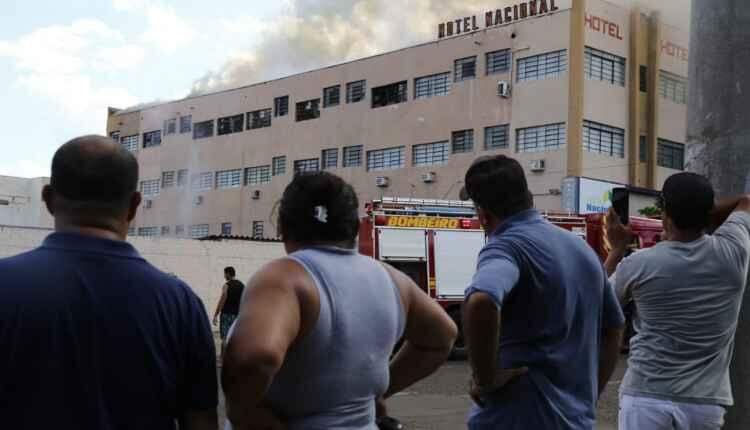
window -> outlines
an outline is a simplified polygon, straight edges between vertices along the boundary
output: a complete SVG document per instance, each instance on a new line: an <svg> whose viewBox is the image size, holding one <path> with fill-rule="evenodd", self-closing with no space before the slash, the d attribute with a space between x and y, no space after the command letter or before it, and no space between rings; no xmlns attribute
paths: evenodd
<svg viewBox="0 0 750 430"><path fill-rule="evenodd" d="M639 158L640 162L647 162L648 160L648 149L647 140L646 136L640 136L639 141Z"/></svg>
<svg viewBox="0 0 750 430"><path fill-rule="evenodd" d="M558 149L566 145L566 128L565 123L554 124L525 128L517 130L517 152L534 152Z"/></svg>
<svg viewBox="0 0 750 430"><path fill-rule="evenodd" d="M376 171L392 169L403 168L405 164L405 147L401 146L402 147L396 147L377 150L367 151L367 171Z"/></svg>
<svg viewBox="0 0 750 430"><path fill-rule="evenodd" d="M486 54L486 75L509 72L510 68L510 51L511 50L507 49L502 50L490 52Z"/></svg>
<svg viewBox="0 0 750 430"><path fill-rule="evenodd" d="M158 146L161 144L161 130L154 131L146 132L143 134L143 147L146 148Z"/></svg>
<svg viewBox="0 0 750 430"><path fill-rule="evenodd" d="M264 236L264 225L263 221L253 221L252 226L252 238L255 239L262 239Z"/></svg>
<svg viewBox="0 0 750 430"><path fill-rule="evenodd" d="M138 229L138 236L149 237L153 237L158 236L159 232L159 228L157 227L141 227L139 228Z"/></svg>
<svg viewBox="0 0 750 430"><path fill-rule="evenodd" d="M216 185L217 189L237 188L241 186L242 174L242 169L233 169L231 170L220 171L216 172Z"/></svg>
<svg viewBox="0 0 750 430"><path fill-rule="evenodd" d="M190 225L190 238L200 238L205 237L209 235L209 224L199 224L195 225Z"/></svg>
<svg viewBox="0 0 750 430"><path fill-rule="evenodd" d="M648 78L648 70L647 66L641 65L640 64L639 73L639 88L641 92L647 92Z"/></svg>
<svg viewBox="0 0 750 430"><path fill-rule="evenodd" d="M109 137L119 143L120 141L120 132L118 131L114 131L110 133Z"/></svg>
<svg viewBox="0 0 750 430"><path fill-rule="evenodd" d="M274 100L274 116L278 117L287 115L289 110L289 97L287 94L286 96L276 97Z"/></svg>
<svg viewBox="0 0 750 430"><path fill-rule="evenodd" d="M232 223L222 223L221 226L221 235L228 236L230 236L232 233Z"/></svg>
<svg viewBox="0 0 750 430"><path fill-rule="evenodd" d="M451 149L452 153L456 153L473 152L473 145L474 133L472 128L467 130L455 131L452 134L452 140Z"/></svg>
<svg viewBox="0 0 750 430"><path fill-rule="evenodd" d="M394 104L402 103L407 101L407 82L405 81L378 87L372 89L372 108L382 107Z"/></svg>
<svg viewBox="0 0 750 430"><path fill-rule="evenodd" d="M136 229L133 227L129 227L128 230L128 236L134 236L136 233Z"/></svg>
<svg viewBox="0 0 750 430"><path fill-rule="evenodd" d="M454 81L457 82L470 79L474 79L476 75L476 56L469 57L455 60L454 65Z"/></svg>
<svg viewBox="0 0 750 430"><path fill-rule="evenodd" d="M355 103L360 101L364 99L366 94L366 80L360 80L348 83L347 82L346 91L346 103Z"/></svg>
<svg viewBox="0 0 750 430"><path fill-rule="evenodd" d="M155 179L153 180L147 180L141 181L140 185L141 193L144 197L154 197L159 195L160 189L159 179Z"/></svg>
<svg viewBox="0 0 750 430"><path fill-rule="evenodd" d="M193 126L193 139L198 139L212 137L214 133L214 121L212 120L196 123Z"/></svg>
<svg viewBox="0 0 750 430"><path fill-rule="evenodd" d="M212 172L204 172L194 175L192 178L192 186L193 190L200 191L211 190L214 186L213 179L214 181L214 176Z"/></svg>
<svg viewBox="0 0 750 430"><path fill-rule="evenodd" d="M168 226L162 226L161 229L161 235L164 236L168 236L170 233L170 227Z"/></svg>
<svg viewBox="0 0 750 430"><path fill-rule="evenodd" d="M185 116L181 116L180 119L180 133L188 133L192 131L192 117L191 115L187 115Z"/></svg>
<svg viewBox="0 0 750 430"><path fill-rule="evenodd" d="M176 118L172 118L164 121L164 135L168 135L175 134L177 131L177 120Z"/></svg>
<svg viewBox="0 0 750 430"><path fill-rule="evenodd" d="M334 169L338 167L338 151L337 147L332 149L326 149L322 151L322 157L321 155L322 163L322 169Z"/></svg>
<svg viewBox="0 0 750 430"><path fill-rule="evenodd" d="M357 145L355 146L349 146L343 148L343 154L342 167L358 167L362 165L362 155L363 145Z"/></svg>
<svg viewBox="0 0 750 430"><path fill-rule="evenodd" d="M296 104L296 121L298 122L308 120L316 119L320 117L320 98L311 100L300 102Z"/></svg>
<svg viewBox="0 0 750 430"><path fill-rule="evenodd" d="M659 81L659 92L662 97L680 104L686 104L687 98L687 83L685 79L667 72L661 71Z"/></svg>
<svg viewBox="0 0 750 430"><path fill-rule="evenodd" d="M412 148L412 158L414 166L422 166L441 165L446 163L448 159L448 142L446 141L440 142L414 145Z"/></svg>
<svg viewBox="0 0 750 430"><path fill-rule="evenodd" d="M530 81L556 77L567 71L567 50L562 50L553 52L538 55L519 59L517 65L517 82Z"/></svg>
<svg viewBox="0 0 750 430"><path fill-rule="evenodd" d="M240 114L227 117L219 118L217 122L218 135L224 135L243 131L244 115Z"/></svg>
<svg viewBox="0 0 750 430"><path fill-rule="evenodd" d="M340 104L340 85L336 85L334 86L328 87L323 90L323 103L324 107L328 107L335 106Z"/></svg>
<svg viewBox="0 0 750 430"><path fill-rule="evenodd" d="M263 109L250 112L247 115L247 129L256 129L260 128L269 127L272 125L271 109L270 108L266 109Z"/></svg>
<svg viewBox="0 0 750 430"><path fill-rule="evenodd" d="M130 136L126 136L121 138L121 145L127 150L133 153L137 152L138 148L138 135L132 135Z"/></svg>
<svg viewBox="0 0 750 430"><path fill-rule="evenodd" d="M684 144L673 142L662 139L658 139L658 166L680 170L684 170Z"/></svg>
<svg viewBox="0 0 750 430"><path fill-rule="evenodd" d="M284 175L286 172L286 156L276 156L278 157L273 157L272 162L272 175L275 176Z"/></svg>
<svg viewBox="0 0 750 430"><path fill-rule="evenodd" d="M163 173L162 171L161 187L164 188L169 188L174 186L175 182L175 172L173 171L164 171Z"/></svg>
<svg viewBox="0 0 750 430"><path fill-rule="evenodd" d="M319 161L318 157L313 159L295 160L294 163L294 170L295 174L306 172L316 172L320 170L319 165Z"/></svg>
<svg viewBox="0 0 750 430"><path fill-rule="evenodd" d="M177 171L177 186L179 187L184 186L187 184L188 174L188 170L186 169L181 169Z"/></svg>
<svg viewBox="0 0 750 430"><path fill-rule="evenodd" d="M175 228L175 234L176 236L180 236L184 235L184 225L176 225Z"/></svg>
<svg viewBox="0 0 750 430"><path fill-rule="evenodd" d="M271 171L271 166L267 165L262 166L250 167L245 169L245 185L259 185L263 184L270 183Z"/></svg>
<svg viewBox="0 0 750 430"><path fill-rule="evenodd" d="M450 88L449 73L443 73L417 78L415 80L415 99L421 99L441 95L448 95Z"/></svg>
<svg viewBox="0 0 750 430"><path fill-rule="evenodd" d="M588 47L585 47L584 67L585 77L589 79L602 81L624 87L625 85L625 58L621 57Z"/></svg>
<svg viewBox="0 0 750 430"><path fill-rule="evenodd" d="M583 146L586 151L607 155L615 157L624 158L624 137L625 131L622 129L602 124L589 121L584 121L583 130Z"/></svg>
<svg viewBox="0 0 750 430"><path fill-rule="evenodd" d="M485 127L484 139L485 137L484 146L485 150L508 148L508 139L509 125L498 125L498 126Z"/></svg>

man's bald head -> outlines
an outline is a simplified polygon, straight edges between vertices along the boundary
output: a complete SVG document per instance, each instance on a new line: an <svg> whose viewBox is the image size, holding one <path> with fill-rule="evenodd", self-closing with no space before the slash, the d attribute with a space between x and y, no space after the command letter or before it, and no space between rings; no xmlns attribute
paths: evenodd
<svg viewBox="0 0 750 430"><path fill-rule="evenodd" d="M76 138L62 145L56 152L52 161L50 188L69 212L92 211L113 214L124 213L130 207L132 195L137 191L138 173L138 166L136 158L121 146L108 137L95 135L89 135Z"/></svg>

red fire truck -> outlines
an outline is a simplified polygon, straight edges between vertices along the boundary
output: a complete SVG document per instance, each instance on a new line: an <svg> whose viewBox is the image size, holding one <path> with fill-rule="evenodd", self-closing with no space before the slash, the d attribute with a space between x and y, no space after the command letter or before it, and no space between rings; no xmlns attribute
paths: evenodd
<svg viewBox="0 0 750 430"><path fill-rule="evenodd" d="M445 309L460 328L461 325L461 306L465 289L469 284L475 270L478 254L485 243L485 234L480 225L471 202L447 200L384 197L366 204L366 215L361 221L359 236L359 252L388 263L407 274ZM589 243L604 260L609 249L604 229L605 217L601 214L583 216L552 213L543 213L544 217L555 225L573 232ZM652 247L661 231L661 223L657 220L631 217L631 224L639 239L639 247ZM462 354L464 347L463 340L459 338L456 343L456 354Z"/></svg>

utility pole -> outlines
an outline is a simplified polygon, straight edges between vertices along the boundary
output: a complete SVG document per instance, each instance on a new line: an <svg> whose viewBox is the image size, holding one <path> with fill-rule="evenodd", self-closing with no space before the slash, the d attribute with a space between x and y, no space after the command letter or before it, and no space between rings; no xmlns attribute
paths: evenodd
<svg viewBox="0 0 750 430"><path fill-rule="evenodd" d="M750 192L750 72L750 6L746 0L693 0L692 5L689 71L688 130L687 169L706 175L714 186L718 197ZM726 430L747 429L750 422L750 293L745 292L735 343L735 349L731 372L735 404L728 412Z"/></svg>

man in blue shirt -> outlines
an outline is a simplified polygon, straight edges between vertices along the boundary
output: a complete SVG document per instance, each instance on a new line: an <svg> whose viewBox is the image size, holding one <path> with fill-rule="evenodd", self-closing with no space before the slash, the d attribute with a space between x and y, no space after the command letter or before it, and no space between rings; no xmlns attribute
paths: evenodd
<svg viewBox="0 0 750 430"><path fill-rule="evenodd" d="M589 430L594 428L597 399L615 368L624 319L616 298L601 264L593 250L579 237L548 222L535 210L523 169L517 161L501 155L478 159L466 173L464 194L475 203L479 219L489 236L487 246L480 252L477 271L466 293L464 313L464 327L473 375L471 394L476 403L470 412L468 424L470 430L497 429Z"/></svg>
<svg viewBox="0 0 750 430"><path fill-rule="evenodd" d="M125 240L129 223L134 217L142 196L137 192L138 166L135 157L113 141L103 136L85 136L66 143L53 155L51 183L43 189L43 198L55 221L55 232L47 237L41 247L24 254L0 260L0 423L7 429L155 429L185 429L216 430L217 384L214 346L209 321L201 301L183 282L152 267Z"/></svg>

